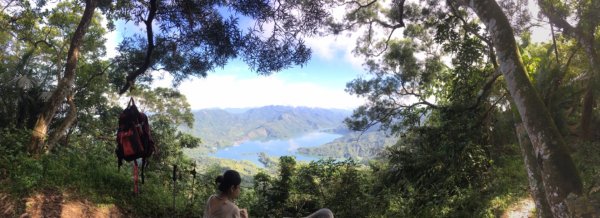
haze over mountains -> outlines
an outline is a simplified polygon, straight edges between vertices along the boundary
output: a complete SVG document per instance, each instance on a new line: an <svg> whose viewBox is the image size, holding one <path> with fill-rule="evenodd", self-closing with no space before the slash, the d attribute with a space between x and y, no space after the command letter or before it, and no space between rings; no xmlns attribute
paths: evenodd
<svg viewBox="0 0 600 218"><path fill-rule="evenodd" d="M235 145L248 140L266 141L276 139L288 139L319 131L339 134L344 136L322 146L307 149L302 148L298 151L304 154L332 157L370 157L376 154L386 145L393 144L394 140L386 137L382 132L370 131L363 134L358 141L356 140L360 134L349 131L342 121L351 114L351 110L280 106L266 106L258 108L224 109L204 109L193 112L195 119L193 130L182 126L183 130L201 138L203 143L203 147L216 148Z"/></svg>
<svg viewBox="0 0 600 218"><path fill-rule="evenodd" d="M275 106L265 106L265 107L245 109L205 109L192 112L195 118L194 128L187 131L203 139L204 145L220 147L233 145L246 140L258 140L281 139L289 138L312 132L342 128L344 118L350 115L351 111L345 110L301 107Z"/></svg>

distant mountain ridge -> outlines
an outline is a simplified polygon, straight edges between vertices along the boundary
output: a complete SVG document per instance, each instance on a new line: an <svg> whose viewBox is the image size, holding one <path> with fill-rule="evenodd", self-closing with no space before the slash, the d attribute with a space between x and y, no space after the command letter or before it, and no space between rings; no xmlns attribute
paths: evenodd
<svg viewBox="0 0 600 218"><path fill-rule="evenodd" d="M182 130L201 138L205 146L212 147L222 147L236 144L246 140L264 140L289 138L316 131L325 130L344 129L339 127L341 127L345 118L352 113L348 110L301 107L281 106L267 106L256 108L216 109L205 109L194 111L195 122L193 128L181 127Z"/></svg>

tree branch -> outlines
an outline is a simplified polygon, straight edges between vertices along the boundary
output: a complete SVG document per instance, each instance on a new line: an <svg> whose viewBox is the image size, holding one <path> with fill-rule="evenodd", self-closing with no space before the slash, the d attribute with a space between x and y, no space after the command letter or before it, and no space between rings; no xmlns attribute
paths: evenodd
<svg viewBox="0 0 600 218"><path fill-rule="evenodd" d="M451 9L453 15L459 19L463 24L464 28L467 32L471 33L484 42L485 42L488 47L488 52L489 58L496 71L498 69L498 65L494 49L494 46L492 42L489 38L485 37L478 32L474 29L470 27L468 23L463 17L459 15L458 10L454 5L454 4L450 3L449 5Z"/></svg>
<svg viewBox="0 0 600 218"><path fill-rule="evenodd" d="M8 2L7 5L2 8L1 13L5 14L4 13L4 11L11 6L11 4L16 0L12 0Z"/></svg>
<svg viewBox="0 0 600 218"><path fill-rule="evenodd" d="M359 6L353 13L354 13L359 10L363 8L369 7L370 6L378 1L379 0L374 0L370 2L365 5L362 5L360 2L356 1L350 1L343 4L351 4L349 3L355 4Z"/></svg>
<svg viewBox="0 0 600 218"><path fill-rule="evenodd" d="M487 97L490 92L489 91L491 90L492 86L495 82L502 74L497 70L492 74L492 76L485 84L478 94L477 101L475 102L476 103L467 109L473 109L475 108L482 102L485 97Z"/></svg>
<svg viewBox="0 0 600 218"><path fill-rule="evenodd" d="M549 1L545 0L538 0L538 4L542 13L548 17L551 23L562 29L565 34L573 37L576 38L581 35L581 31L579 28L575 28L564 19L558 15L558 13L554 7Z"/></svg>
<svg viewBox="0 0 600 218"><path fill-rule="evenodd" d="M496 108L496 106L499 102L507 97L507 93L504 94L490 106L483 115L483 116L480 121L479 123L483 123L483 122L487 117L492 110L492 109Z"/></svg>
<svg viewBox="0 0 600 218"><path fill-rule="evenodd" d="M121 95L131 88L134 83L136 78L140 75L145 73L146 71L151 65L152 60L151 59L152 53L155 47L154 42L152 23L156 14L157 8L157 0L150 0L150 7L148 17L144 22L146 25L147 41L148 43L145 58L143 63L138 69L134 71L129 73L126 78L126 82L124 86L120 89L119 94Z"/></svg>
<svg viewBox="0 0 600 218"><path fill-rule="evenodd" d="M106 73L106 71L113 65L112 63L109 65L101 71L97 73L92 75L84 84L84 85L78 87L75 91L76 94L82 90L86 89L96 77L100 76Z"/></svg>

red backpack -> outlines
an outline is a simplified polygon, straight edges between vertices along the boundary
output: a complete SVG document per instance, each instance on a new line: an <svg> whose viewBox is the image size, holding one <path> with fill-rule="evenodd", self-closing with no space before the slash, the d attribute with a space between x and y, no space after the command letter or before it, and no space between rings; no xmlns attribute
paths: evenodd
<svg viewBox="0 0 600 218"><path fill-rule="evenodd" d="M119 126L116 139L117 141L117 146L115 151L118 159L118 167L121 167L123 159L129 162L137 159L142 158L141 174L142 178L142 185L144 182L144 169L148 163L148 158L152 155L155 150L155 144L152 138L147 116L138 110L132 97L131 98L126 109L125 108L119 117ZM137 194L137 161L134 161L135 191Z"/></svg>

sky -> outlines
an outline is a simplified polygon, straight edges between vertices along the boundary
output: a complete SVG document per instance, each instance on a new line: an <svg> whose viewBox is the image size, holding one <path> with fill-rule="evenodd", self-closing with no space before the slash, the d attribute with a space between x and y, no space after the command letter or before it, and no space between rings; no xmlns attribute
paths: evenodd
<svg viewBox="0 0 600 218"><path fill-rule="evenodd" d="M345 92L346 83L356 78L366 76L362 60L352 54L357 35L350 36L342 34L338 36L317 37L305 39L312 52L312 58L303 66L295 66L273 74L269 76L262 76L252 72L244 62L238 59L232 60L225 66L208 73L207 78L195 78L184 81L177 89L186 96L192 110L211 108L237 108L258 107L270 105L300 106L328 108L353 109L364 103L364 99L360 99ZM117 23L117 30L106 34L108 56L114 56L116 47L122 38L132 34L141 29L130 23ZM533 28L532 37L534 42L546 41L550 38L549 26ZM162 72L152 72L153 75L164 78L155 82L154 87L170 87L171 83L168 73ZM534 18L537 13L537 8L530 5Z"/></svg>

